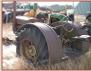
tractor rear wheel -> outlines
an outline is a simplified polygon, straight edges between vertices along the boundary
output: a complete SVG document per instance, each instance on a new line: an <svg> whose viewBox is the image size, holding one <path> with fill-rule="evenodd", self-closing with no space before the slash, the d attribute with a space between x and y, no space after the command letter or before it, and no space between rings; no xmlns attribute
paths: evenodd
<svg viewBox="0 0 91 71"><path fill-rule="evenodd" d="M38 28L34 27L35 26L31 26L29 27L28 25L27 27L23 27L21 31L20 29L20 33L17 38L17 55L21 56L22 57L26 60L29 62L27 63L31 62L36 65L37 64L44 64L48 62L48 54L49 56L48 52L48 48L45 38Z"/></svg>

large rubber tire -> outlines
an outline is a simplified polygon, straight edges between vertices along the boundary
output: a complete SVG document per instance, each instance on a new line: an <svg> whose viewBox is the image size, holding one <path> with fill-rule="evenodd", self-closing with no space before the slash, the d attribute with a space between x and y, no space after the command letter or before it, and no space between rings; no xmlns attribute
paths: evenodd
<svg viewBox="0 0 91 71"><path fill-rule="evenodd" d="M29 62L27 63L31 62L36 65L39 64L44 64L48 63L48 56L49 58L48 54L49 56L48 52L48 48L45 38L39 29L32 25L31 26L27 25L24 26L20 28L22 29L19 29L18 34L19 32L17 39L17 51L16 49L17 55L22 57L26 60ZM30 59L28 58L30 57L26 57L28 56L24 53L26 52L24 47L21 46L22 42L25 38L27 41L32 41L30 42L34 43L36 51L37 52L35 62Z"/></svg>

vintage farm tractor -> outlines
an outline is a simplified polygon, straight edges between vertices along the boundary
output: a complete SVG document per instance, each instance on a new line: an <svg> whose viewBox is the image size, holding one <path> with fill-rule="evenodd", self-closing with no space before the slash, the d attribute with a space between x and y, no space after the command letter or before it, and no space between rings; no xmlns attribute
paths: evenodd
<svg viewBox="0 0 91 71"><path fill-rule="evenodd" d="M52 64L56 62L61 61L63 57L67 56L70 57L75 57L80 55L88 51L88 37L83 37L83 35L88 35L86 31L81 28L83 26L80 26L74 23L71 23L67 22L67 18L69 17L65 16L62 17L66 19L64 20L61 19L63 18L59 18L58 14L55 14L55 18L52 14L49 20L49 23L43 23L37 18L35 17L31 18L33 17L17 16L16 15L15 20L13 27L15 29L14 31L17 37L16 39L17 43L17 47L16 52L17 52L17 56L22 57L29 62L31 62L36 65L37 64L45 64L47 63ZM15 14L13 15L15 16Z"/></svg>

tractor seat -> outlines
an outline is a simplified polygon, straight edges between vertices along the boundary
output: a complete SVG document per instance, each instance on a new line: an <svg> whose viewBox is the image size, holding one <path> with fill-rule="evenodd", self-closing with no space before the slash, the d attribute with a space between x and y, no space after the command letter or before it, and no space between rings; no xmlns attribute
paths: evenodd
<svg viewBox="0 0 91 71"><path fill-rule="evenodd" d="M16 16L16 23L19 24L25 24L31 22L31 23L38 22L39 22L39 20L33 17L20 16Z"/></svg>

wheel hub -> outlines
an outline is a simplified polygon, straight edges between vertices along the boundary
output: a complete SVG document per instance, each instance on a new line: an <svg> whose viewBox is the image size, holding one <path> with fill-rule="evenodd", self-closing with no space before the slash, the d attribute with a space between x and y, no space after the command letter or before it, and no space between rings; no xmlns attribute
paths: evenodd
<svg viewBox="0 0 91 71"><path fill-rule="evenodd" d="M30 45L29 47L26 47L26 54L31 57L34 57L36 54L36 50L34 45Z"/></svg>
<svg viewBox="0 0 91 71"><path fill-rule="evenodd" d="M27 40L23 40L22 43L22 49L23 57L27 59L31 59L29 60L34 61L36 60L36 56L37 54L35 46L31 41Z"/></svg>

